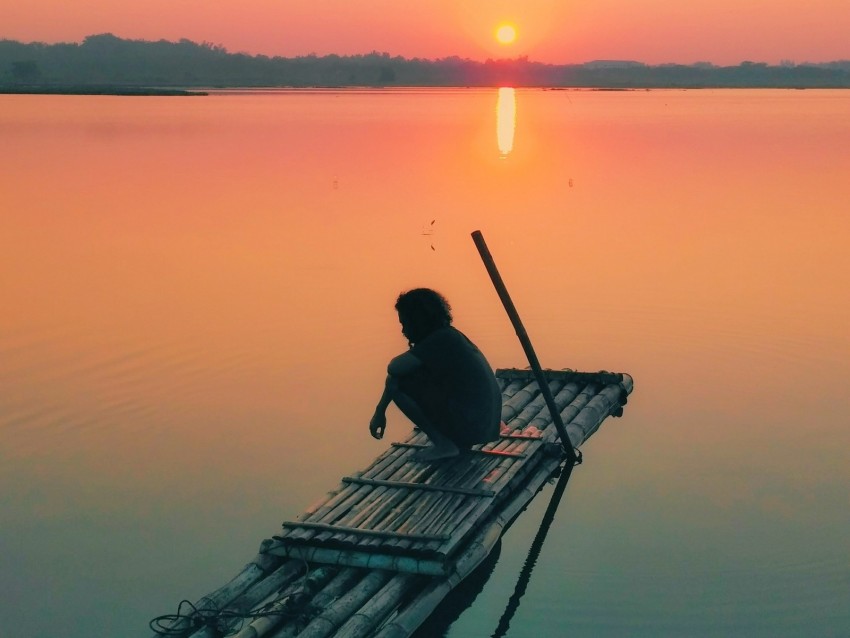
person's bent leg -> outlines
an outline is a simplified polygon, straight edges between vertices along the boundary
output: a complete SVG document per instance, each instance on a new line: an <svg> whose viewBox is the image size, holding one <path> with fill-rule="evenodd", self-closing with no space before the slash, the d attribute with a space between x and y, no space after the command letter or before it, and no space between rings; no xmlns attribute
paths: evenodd
<svg viewBox="0 0 850 638"><path fill-rule="evenodd" d="M427 435L433 446L420 451L416 455L416 459L424 461L434 461L454 457L460 453L459 447L449 438L443 434L429 418L414 398L398 389L393 395L393 400L400 411Z"/></svg>

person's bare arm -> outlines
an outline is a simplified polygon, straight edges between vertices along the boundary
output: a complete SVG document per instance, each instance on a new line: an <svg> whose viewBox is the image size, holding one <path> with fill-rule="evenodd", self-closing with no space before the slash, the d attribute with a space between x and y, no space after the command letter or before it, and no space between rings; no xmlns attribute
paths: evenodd
<svg viewBox="0 0 850 638"><path fill-rule="evenodd" d="M392 400L392 396L397 388L397 377L404 376L413 372L422 365L422 361L408 351L392 359L388 366L388 373L383 392L376 407L375 412L370 422L370 434L377 439L382 439L386 426L386 410Z"/></svg>

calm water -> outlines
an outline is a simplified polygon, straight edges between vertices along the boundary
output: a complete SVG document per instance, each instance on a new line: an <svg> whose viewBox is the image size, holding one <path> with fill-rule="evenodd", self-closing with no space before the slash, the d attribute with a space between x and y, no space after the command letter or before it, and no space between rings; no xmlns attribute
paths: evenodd
<svg viewBox="0 0 850 638"><path fill-rule="evenodd" d="M585 462L574 474L508 636L850 636L850 427L850 255L850 91L463 91L221 93L200 99L0 95L0 635L40 636L147 635L147 620L222 585L252 557L262 539L384 448L366 433L387 360L405 347L391 306L400 290L426 284L452 300L458 327L472 335L496 367L523 366L523 355L468 235L482 229L545 366L631 372L637 388L622 420L609 420L584 448ZM460 600L448 637L490 636L506 606L552 489L548 488L508 532L489 578ZM392 413L388 436L406 431L402 417Z"/></svg>

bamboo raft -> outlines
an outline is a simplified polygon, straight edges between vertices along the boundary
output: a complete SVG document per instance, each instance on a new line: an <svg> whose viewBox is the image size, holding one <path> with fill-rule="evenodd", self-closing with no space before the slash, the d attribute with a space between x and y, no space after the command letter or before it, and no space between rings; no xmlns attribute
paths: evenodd
<svg viewBox="0 0 850 638"><path fill-rule="evenodd" d="M411 459L414 450L427 444L425 434L414 430L405 441L394 443L364 471L342 479L340 485L294 520L284 522L281 533L262 542L259 554L229 583L195 603L195 617L177 616L159 635L204 638L227 634L243 638L316 638L324 636L398 638L410 636L447 594L485 559L509 525L562 465L564 452L542 394L530 370L497 370L503 400L502 419L505 424L499 440L475 447L463 456L437 463L422 463ZM546 378L573 448L579 448L609 416L620 416L634 383L629 375L604 372L545 371Z"/></svg>

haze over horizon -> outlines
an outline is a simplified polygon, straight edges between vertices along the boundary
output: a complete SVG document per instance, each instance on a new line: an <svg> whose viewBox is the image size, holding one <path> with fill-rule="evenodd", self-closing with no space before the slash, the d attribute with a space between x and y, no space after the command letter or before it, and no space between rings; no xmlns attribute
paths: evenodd
<svg viewBox="0 0 850 638"><path fill-rule="evenodd" d="M32 0L28 3L0 0L0 38L28 42L80 42L89 34L112 33L121 38L153 41L186 39L219 44L231 52L287 57L317 54L355 55L378 51L408 58L437 59L454 56L472 59L527 57L539 63L576 64L594 60L632 60L650 64L710 62L721 66L751 61L777 64L785 60L796 62L826 62L850 58L846 35L850 30L850 15L846 0L779 0L766 6L761 0L694 0L686 6L672 0L646 0L639 5L628 0L603 0L593 3L568 5L549 0L471 0L462 4L448 0L431 0L405 4L392 0L364 0L356 5L347 0L289 0L285 5L271 0L253 0L210 8L196 0L155 0L133 7L113 0L81 0L72 4L55 0ZM496 29L505 23L516 27L516 41L501 44L495 37Z"/></svg>

